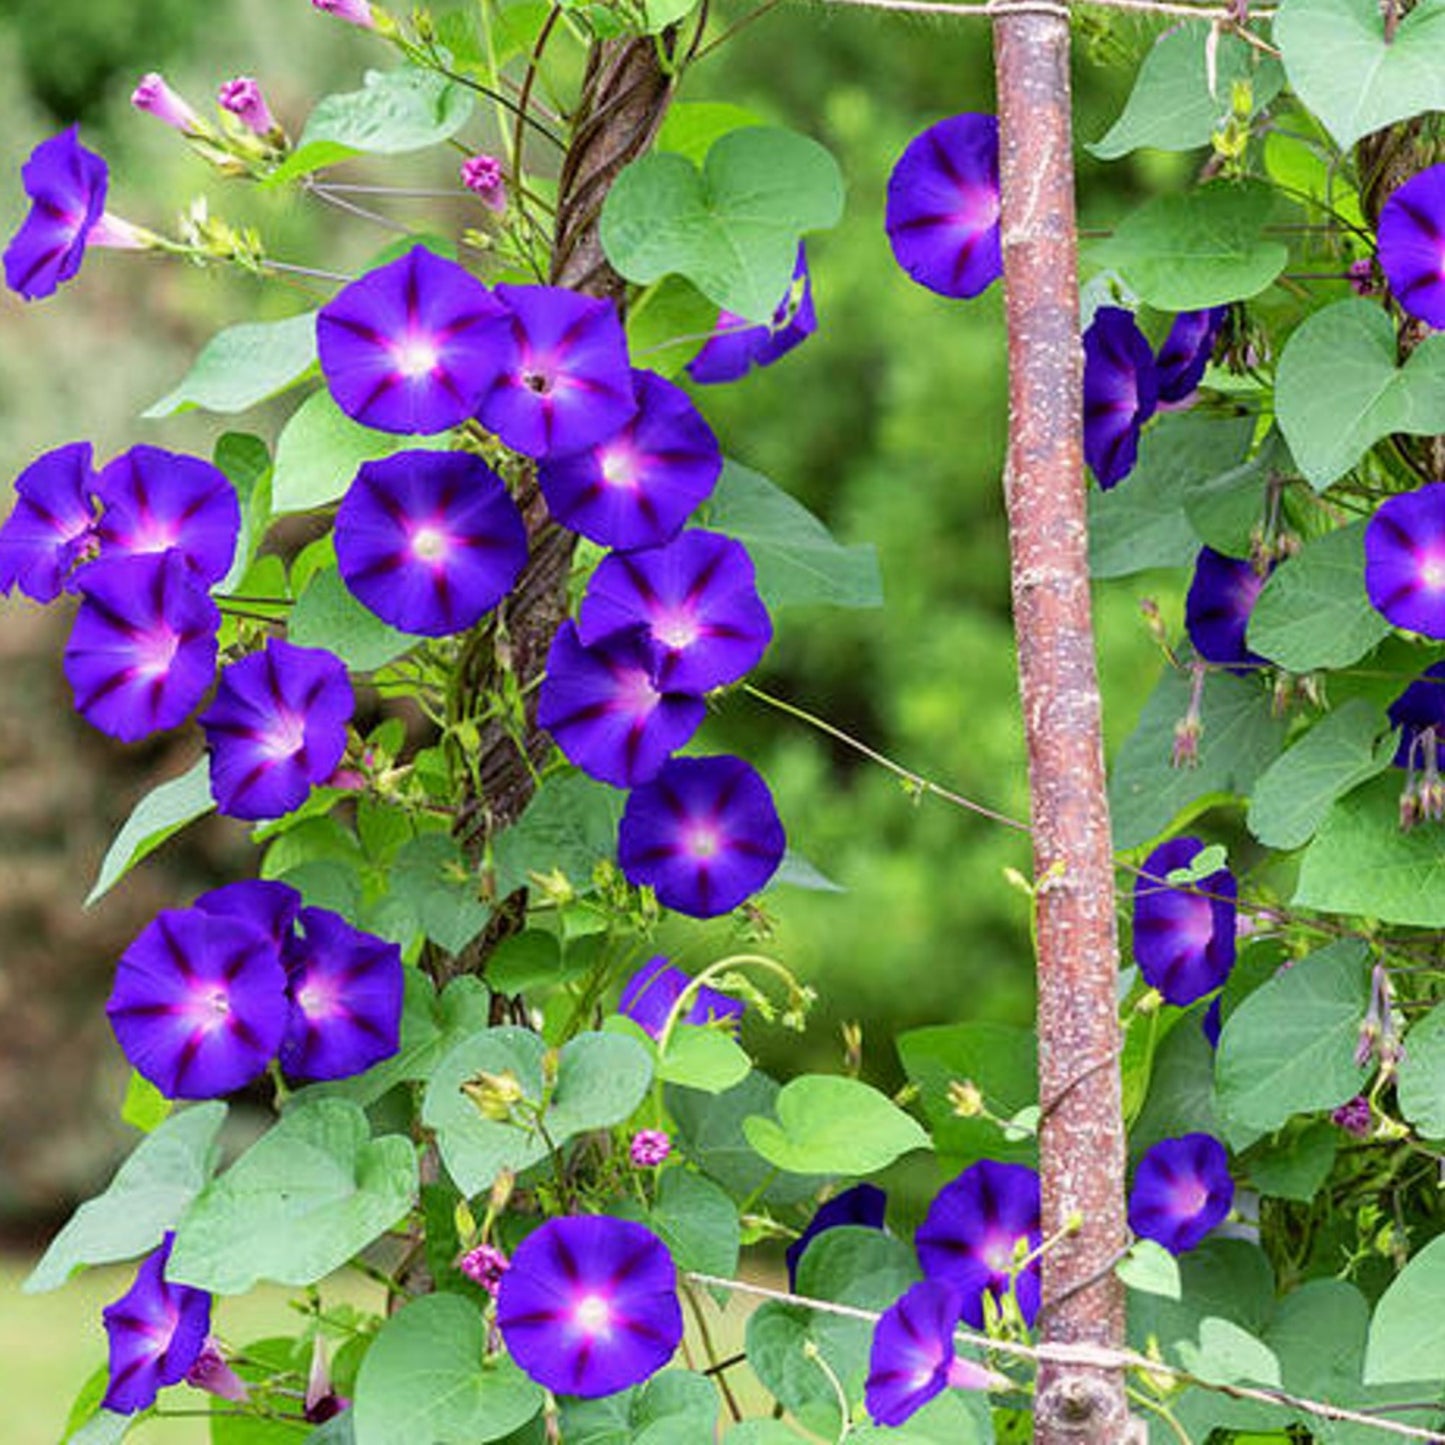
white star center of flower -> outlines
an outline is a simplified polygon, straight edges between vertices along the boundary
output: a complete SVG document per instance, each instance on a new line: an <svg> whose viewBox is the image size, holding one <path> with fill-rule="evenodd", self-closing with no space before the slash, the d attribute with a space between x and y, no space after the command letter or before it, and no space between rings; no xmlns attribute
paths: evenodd
<svg viewBox="0 0 1445 1445"><path fill-rule="evenodd" d="M694 614L687 607L666 610L653 620L651 629L655 639L665 647L678 650L686 648L696 642L702 630Z"/></svg>
<svg viewBox="0 0 1445 1445"><path fill-rule="evenodd" d="M415 379L430 375L437 367L439 359L437 349L430 340L422 336L411 336L404 339L394 350L393 357L397 370L404 378Z"/></svg>
<svg viewBox="0 0 1445 1445"><path fill-rule="evenodd" d="M583 1333L594 1336L607 1333L611 1324L611 1315L609 1303L602 1297L597 1295L590 1295L583 1298L576 1306L573 1313L575 1322Z"/></svg>
<svg viewBox="0 0 1445 1445"><path fill-rule="evenodd" d="M423 526L412 535L410 549L413 555L419 560L426 563L439 563L445 560L449 547L448 540L444 532L435 527Z"/></svg>
<svg viewBox="0 0 1445 1445"><path fill-rule="evenodd" d="M634 491L639 485L639 459L631 449L623 446L614 446L602 449L600 456L600 468L603 480L609 487Z"/></svg>
<svg viewBox="0 0 1445 1445"><path fill-rule="evenodd" d="M706 861L712 859L722 850L723 841L716 828L708 824L695 824L688 828L684 836L684 848L687 854L696 861Z"/></svg>
<svg viewBox="0 0 1445 1445"><path fill-rule="evenodd" d="M1427 555L1420 566L1420 578L1423 585L1433 592L1445 588L1445 558L1434 555Z"/></svg>

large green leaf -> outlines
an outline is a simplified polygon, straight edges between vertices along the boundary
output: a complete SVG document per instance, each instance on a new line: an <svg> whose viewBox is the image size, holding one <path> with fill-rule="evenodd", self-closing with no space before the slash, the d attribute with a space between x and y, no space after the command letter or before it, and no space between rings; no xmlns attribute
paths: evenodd
<svg viewBox="0 0 1445 1445"><path fill-rule="evenodd" d="M212 811L215 806L209 783L209 758L203 755L183 774L157 786L137 804L108 849L95 882L85 900L86 908L98 901L137 864L188 823Z"/></svg>
<svg viewBox="0 0 1445 1445"><path fill-rule="evenodd" d="M626 166L612 185L602 211L600 236L609 261L626 278L646 285L672 273L684 275L720 307L754 322L767 322L790 286L799 238L806 233L834 226L842 213L843 183L836 162L826 149L806 137L775 127L751 127L726 133L708 149L701 171L689 160L674 152L654 152Z"/></svg>
<svg viewBox="0 0 1445 1445"><path fill-rule="evenodd" d="M1404 1055L1398 1068L1397 1086L1400 1111L1424 1138L1445 1139L1445 1003L1432 1009L1409 1029L1404 1041Z"/></svg>
<svg viewBox="0 0 1445 1445"><path fill-rule="evenodd" d="M362 1360L353 1408L355 1445L477 1445L501 1439L522 1426L542 1409L544 1392L503 1355L488 1356L487 1325L476 1305L456 1294L439 1293L411 1300L387 1321Z"/></svg>
<svg viewBox="0 0 1445 1445"><path fill-rule="evenodd" d="M830 1173L864 1175L886 1167L907 1152L932 1146L928 1135L919 1124L878 1090L851 1078L806 1074L784 1085L775 1102L776 1121L758 1115L744 1120L743 1129L749 1144L767 1161L791 1173Z"/></svg>
<svg viewBox="0 0 1445 1445"><path fill-rule="evenodd" d="M405 1215L417 1196L418 1172L413 1143L395 1135L372 1140L366 1117L356 1105L339 1099L317 1099L294 1106L218 1179L204 1189L180 1221L167 1278L221 1294L239 1294L264 1278L291 1285L311 1285L339 1267Z"/></svg>
<svg viewBox="0 0 1445 1445"><path fill-rule="evenodd" d="M1214 550L1228 556L1247 560L1251 555L1265 511L1266 488L1271 478L1286 475L1293 469L1289 455L1277 428L1272 428L1251 458L1229 469L1194 481L1186 489L1183 508L1198 538Z"/></svg>
<svg viewBox="0 0 1445 1445"><path fill-rule="evenodd" d="M675 1369L656 1374L644 1384L601 1399L564 1399L560 1413L562 1437L569 1445L697 1445L714 1439L720 1402L716 1387L706 1378L687 1370Z"/></svg>
<svg viewBox="0 0 1445 1445"><path fill-rule="evenodd" d="M325 647L355 672L372 672L398 657L422 640L399 630L382 621L350 592L335 567L326 567L314 574L297 600L288 620L287 639L300 646Z"/></svg>
<svg viewBox="0 0 1445 1445"><path fill-rule="evenodd" d="M278 321L244 323L224 329L208 341L181 382L142 414L145 418L161 418L195 408L228 415L245 411L303 378L316 360L315 312L306 312Z"/></svg>
<svg viewBox="0 0 1445 1445"><path fill-rule="evenodd" d="M1364 1376L1372 1385L1428 1379L1439 1380L1445 1372L1445 1312L1439 1305L1445 1294L1445 1237L1436 1237L1408 1262L1377 1304L1369 1333Z"/></svg>
<svg viewBox="0 0 1445 1445"><path fill-rule="evenodd" d="M591 1030L575 1037L562 1048L557 1066L557 1077L544 1120L548 1136L556 1143L586 1132L624 1123L643 1100L652 1081L652 1062L648 1051L632 1038Z"/></svg>
<svg viewBox="0 0 1445 1445"><path fill-rule="evenodd" d="M1302 474L1319 491L1349 471L1376 442L1393 433L1429 435L1445 432L1445 333L1432 333L1399 365L1395 327L1380 306L1361 298L1350 298L1311 314L1290 336L1278 363L1275 398L1278 420ZM1445 2L1438 13L1445 18Z"/></svg>
<svg viewBox="0 0 1445 1445"><path fill-rule="evenodd" d="M1375 0L1286 0L1273 28L1290 83L1296 94L1324 124L1340 147L1346 150L1366 134L1425 111L1445 109L1445 70L1439 63L1445 47L1445 4L1440 0L1423 0L1402 17L1392 41L1386 42L1382 11Z"/></svg>
<svg viewBox="0 0 1445 1445"><path fill-rule="evenodd" d="M763 120L756 112L731 103L708 101L676 101L670 105L655 142L657 150L678 153L697 165L701 164L714 143L730 132L764 124Z"/></svg>
<svg viewBox="0 0 1445 1445"><path fill-rule="evenodd" d="M737 1207L720 1186L700 1174L676 1167L667 1169L661 1177L656 1202L650 1214L639 1216L652 1227L668 1248L680 1270L700 1272L726 1278L735 1274L741 1246L741 1234Z"/></svg>
<svg viewBox="0 0 1445 1445"><path fill-rule="evenodd" d="M593 872L598 862L615 856L617 828L625 796L614 788L575 772L549 777L537 791L520 820L500 836L495 846L496 892L500 898L525 885L531 872L547 874L560 870L581 892L591 888Z"/></svg>
<svg viewBox="0 0 1445 1445"><path fill-rule="evenodd" d="M277 441L272 486L272 509L276 515L308 510L335 502L348 490L361 463L389 456L415 442L415 438L380 432L359 425L341 412L326 390L320 390L308 397L286 423Z"/></svg>
<svg viewBox="0 0 1445 1445"><path fill-rule="evenodd" d="M455 956L487 926L492 909L477 896L477 887L456 840L447 832L430 832L409 840L398 850L388 873L388 892L374 913L376 930L405 946L419 932Z"/></svg>

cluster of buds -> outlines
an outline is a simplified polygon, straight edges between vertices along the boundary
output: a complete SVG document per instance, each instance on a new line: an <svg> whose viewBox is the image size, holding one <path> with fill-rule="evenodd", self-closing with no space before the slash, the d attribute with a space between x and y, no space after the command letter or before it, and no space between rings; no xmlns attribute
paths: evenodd
<svg viewBox="0 0 1445 1445"><path fill-rule="evenodd" d="M285 157L291 142L272 112L258 83L253 77L240 76L224 83L217 93L219 124L209 121L157 72L144 75L130 95L133 107L162 121L182 135L199 155L225 175L260 176L269 173Z"/></svg>
<svg viewBox="0 0 1445 1445"><path fill-rule="evenodd" d="M1409 747L1405 786L1400 795L1399 816L1401 829L1407 831L1420 821L1438 822L1445 818L1445 785L1440 776L1438 765L1439 738L1436 727L1426 727L1416 733Z"/></svg>

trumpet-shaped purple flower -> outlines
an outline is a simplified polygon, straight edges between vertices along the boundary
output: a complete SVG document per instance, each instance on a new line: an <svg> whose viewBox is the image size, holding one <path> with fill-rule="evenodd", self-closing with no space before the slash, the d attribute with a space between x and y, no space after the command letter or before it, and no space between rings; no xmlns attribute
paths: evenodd
<svg viewBox="0 0 1445 1445"><path fill-rule="evenodd" d="M998 125L995 116L967 112L941 121L919 134L909 144L891 174L888 186L885 226L896 260L916 283L947 297L968 298L980 294L1002 274L999 216Z"/></svg>
<svg viewBox="0 0 1445 1445"><path fill-rule="evenodd" d="M1196 653L1206 661L1234 668L1265 661L1245 644L1251 612L1267 578L1248 561L1226 556L1206 547L1200 551L1186 600L1185 628Z"/></svg>
<svg viewBox="0 0 1445 1445"><path fill-rule="evenodd" d="M1372 604L1393 626L1437 639L1445 638L1445 483L1431 483L1408 493L1389 497L1377 510L1365 530L1365 585Z"/></svg>
<svg viewBox="0 0 1445 1445"><path fill-rule="evenodd" d="M1130 1228L1140 1237L1155 1240L1176 1256L1193 1249L1230 1212L1235 1188L1229 1172L1227 1153L1220 1141L1205 1133L1192 1133L1181 1137L1162 1140L1149 1149L1140 1161L1129 1200L1128 1217Z"/></svg>
<svg viewBox="0 0 1445 1445"><path fill-rule="evenodd" d="M236 116L245 126L258 135L265 136L279 127L256 80L252 77L240 76L222 84L218 92L217 103L224 110Z"/></svg>
<svg viewBox="0 0 1445 1445"><path fill-rule="evenodd" d="M1026 1165L981 1160L971 1165L937 1194L914 1241L925 1276L954 1285L963 1294L962 1317L977 1329L984 1325L983 1295L988 1294L997 1302L1006 1295L1021 1243L1031 1253L1040 1247L1040 1198L1038 1174ZM1038 1311L1041 1295L1037 1260L1028 1264L1013 1282L1016 1300L1026 1325L1032 1323Z"/></svg>
<svg viewBox="0 0 1445 1445"><path fill-rule="evenodd" d="M537 459L583 450L607 438L629 421L637 409L625 335L612 301L586 297L563 287L499 285L496 292L511 313L512 347L500 375L482 400L479 419L511 449Z"/></svg>
<svg viewBox="0 0 1445 1445"><path fill-rule="evenodd" d="M101 1312L109 1343L109 1381L101 1406L121 1414L133 1414L152 1406L161 1388L179 1383L199 1360L208 1338L212 1297L205 1291L165 1281L165 1272L175 1235L168 1232L159 1247L141 1263L130 1289Z"/></svg>
<svg viewBox="0 0 1445 1445"><path fill-rule="evenodd" d="M311 1081L340 1079L354 1075L397 1053L405 976L399 946L354 928L335 912L309 906L299 911L299 936L288 943L284 954L291 1004L285 1035L280 1046L280 1064L289 1077Z"/></svg>
<svg viewBox="0 0 1445 1445"><path fill-rule="evenodd" d="M1222 306L1202 310L1186 312L1176 316L1169 332L1155 359L1158 402L1177 403L1186 399L1199 384L1228 314L1228 307Z"/></svg>
<svg viewBox="0 0 1445 1445"><path fill-rule="evenodd" d="M137 445L111 460L100 473L96 490L104 511L96 528L103 559L161 553L175 548L202 582L211 583L223 578L231 565L240 528L240 509L235 490L223 472L205 460L146 445Z"/></svg>
<svg viewBox="0 0 1445 1445"><path fill-rule="evenodd" d="M249 1388L232 1367L215 1340L208 1336L200 1352L184 1376L185 1383L189 1386L237 1403L243 1403L250 1398Z"/></svg>
<svg viewBox="0 0 1445 1445"><path fill-rule="evenodd" d="M442 433L469 418L501 374L515 364L506 309L470 271L417 245L398 259L372 271L345 287L317 315L318 358L330 392L342 410L366 426L392 433Z"/></svg>
<svg viewBox="0 0 1445 1445"><path fill-rule="evenodd" d="M121 958L106 1010L121 1048L130 1063L168 1098L209 1098L228 1094L259 1078L280 1045L287 1023L286 976L276 944L264 931L241 918L191 909L162 911L133 941Z"/></svg>
<svg viewBox="0 0 1445 1445"><path fill-rule="evenodd" d="M1182 1007L1221 987L1229 975L1236 956L1236 880L1228 868L1221 868L1192 885L1174 886L1164 881L1171 872L1188 867L1205 846L1195 837L1180 837L1160 845L1147 858L1134 887L1133 942L1135 959L1145 980L1170 1003Z"/></svg>
<svg viewBox="0 0 1445 1445"><path fill-rule="evenodd" d="M1381 211L1378 229L1378 259L1394 296L1405 311L1438 329L1445 329L1445 162L1417 173L1392 193Z"/></svg>
<svg viewBox="0 0 1445 1445"><path fill-rule="evenodd" d="M636 414L605 440L584 451L546 458L538 468L538 480L552 515L565 526L603 545L621 548L654 547L677 535L691 512L711 494L723 467L717 438L683 389L650 371L635 370L633 376L638 406Z"/></svg>
<svg viewBox="0 0 1445 1445"><path fill-rule="evenodd" d="M757 591L753 564L742 544L719 534L692 528L663 547L605 557L590 580L579 615L578 634L589 647L614 632L642 626L654 651L657 684L664 689L699 693L739 680L759 662L772 637L771 619Z"/></svg>
<svg viewBox="0 0 1445 1445"><path fill-rule="evenodd" d="M711 757L671 759L655 779L630 793L619 828L618 859L624 874L632 884L651 886L664 906L702 919L728 912L765 886L782 860L786 839L767 785L751 766L734 756Z"/></svg>
<svg viewBox="0 0 1445 1445"><path fill-rule="evenodd" d="M1411 768L1419 765L1426 733L1433 733L1437 752L1445 756L1445 747L1438 746L1445 741L1445 661L1429 667L1397 697L1388 708L1388 717L1392 726L1401 729L1401 735L1393 761L1395 768Z"/></svg>
<svg viewBox="0 0 1445 1445"><path fill-rule="evenodd" d="M43 454L22 471L14 484L18 498L0 530L0 596L17 587L24 594L44 604L53 601L65 587L71 573L94 535L96 478L89 443L73 443Z"/></svg>
<svg viewBox="0 0 1445 1445"><path fill-rule="evenodd" d="M202 700L215 675L220 614L178 552L125 558L88 565L76 583L83 596L64 654L63 668L74 694L76 707L93 726L123 741L134 741L180 724Z"/></svg>
<svg viewBox="0 0 1445 1445"><path fill-rule="evenodd" d="M1130 311L1115 307L1101 307L1084 335L1083 416L1085 457L1102 489L1110 489L1134 469L1141 429L1157 408L1157 376L1154 355Z"/></svg>
<svg viewBox="0 0 1445 1445"><path fill-rule="evenodd" d="M205 127L195 109L168 84L164 77L156 72L151 72L142 77L131 95L131 103L136 109L153 116L180 132L193 134L201 132Z"/></svg>
<svg viewBox="0 0 1445 1445"><path fill-rule="evenodd" d="M653 654L640 630L614 634L590 648L582 647L572 621L561 625L549 651L546 675L538 698L537 722L550 733L568 759L590 776L618 787L632 787L655 778L674 751L686 744L699 728L707 712L704 702L695 695L662 691L653 681Z"/></svg>
<svg viewBox="0 0 1445 1445"><path fill-rule="evenodd" d="M499 1284L496 1322L512 1359L535 1381L556 1393L590 1398L613 1394L648 1378L668 1362L682 1339L683 1327L673 1260L662 1242L645 1226L616 1218L575 1216L548 1220L521 1242Z"/></svg>
<svg viewBox="0 0 1445 1445"><path fill-rule="evenodd" d="M436 637L465 630L489 611L511 590L527 560L527 534L521 515L501 480L481 459L469 453L415 450L363 464L341 505L335 522L335 544L340 573L350 591L380 618L405 631Z"/></svg>
<svg viewBox="0 0 1445 1445"><path fill-rule="evenodd" d="M692 979L683 971L669 964L664 955L655 955L634 973L623 988L618 1005L618 1013L629 1018L653 1038L660 1038L668 1018ZM680 1019L682 1023L698 1025L721 1019L730 1020L734 1029L745 1013L745 1002L704 985L694 992Z"/></svg>
<svg viewBox="0 0 1445 1445"><path fill-rule="evenodd" d="M713 335L685 368L690 378L699 385L737 381L753 367L766 368L799 345L818 328L805 249L800 242L792 282L767 324L753 324L726 309L720 312Z"/></svg>
<svg viewBox="0 0 1445 1445"><path fill-rule="evenodd" d="M789 1244L785 1253L790 1292L797 1290L797 1272L805 1252L814 1238L830 1229L843 1226L858 1226L880 1230L884 1228L887 1199L885 1192L875 1184L860 1183L829 1199L819 1206L801 1235Z"/></svg>
<svg viewBox="0 0 1445 1445"><path fill-rule="evenodd" d="M324 649L305 648L272 638L261 652L251 654L225 667L213 701L200 718L211 751L210 786L221 812L244 819L272 818L286 813L303 803L312 785L330 778L346 749L346 728L354 709L354 698L344 665Z"/></svg>

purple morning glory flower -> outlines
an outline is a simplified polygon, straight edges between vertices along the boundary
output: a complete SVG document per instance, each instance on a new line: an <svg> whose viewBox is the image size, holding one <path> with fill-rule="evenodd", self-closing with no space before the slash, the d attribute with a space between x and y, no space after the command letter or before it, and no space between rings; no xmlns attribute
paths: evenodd
<svg viewBox="0 0 1445 1445"><path fill-rule="evenodd" d="M800 1236L788 1245L785 1254L790 1291L796 1292L798 1267L807 1248L816 1236L830 1229L843 1226L858 1226L882 1230L884 1226L887 1200L885 1192L875 1184L861 1183L840 1193L821 1204Z"/></svg>
<svg viewBox="0 0 1445 1445"><path fill-rule="evenodd" d="M962 1317L976 1329L984 1326L983 1296L988 1293L997 1302L1006 1295L1021 1240L1032 1253L1041 1244L1039 1178L1034 1170L1024 1165L981 1160L971 1165L938 1193L914 1239L920 1264L927 1277L954 1285L963 1293ZM1041 1301L1037 1260L1028 1264L1013 1284L1023 1322L1033 1324Z"/></svg>
<svg viewBox="0 0 1445 1445"><path fill-rule="evenodd" d="M22 471L14 484L18 498L0 530L0 596L16 588L38 602L49 603L59 595L94 534L95 512L94 494L96 481L90 443L73 443L43 454Z"/></svg>
<svg viewBox="0 0 1445 1445"><path fill-rule="evenodd" d="M340 291L317 315L318 358L330 392L340 408L363 425L391 433L439 433L464 422L504 371L515 365L506 309L470 271L417 245L405 255L366 274Z"/></svg>
<svg viewBox="0 0 1445 1445"><path fill-rule="evenodd" d="M466 630L510 592L527 561L527 533L522 517L500 478L479 458L469 453L417 450L362 464L336 515L335 542L339 570L349 590L378 617L407 632L436 637Z"/></svg>
<svg viewBox="0 0 1445 1445"><path fill-rule="evenodd" d="M690 513L710 495L722 471L722 455L716 437L687 394L679 387L650 371L636 370L632 373L638 405L637 413L610 437L585 451L547 458L539 465L538 480L552 515L563 525L602 545L623 548L653 547L668 541L680 531Z"/></svg>
<svg viewBox="0 0 1445 1445"><path fill-rule="evenodd" d="M286 946L284 960L288 976L291 1008L279 1060L288 1077L310 1081L339 1079L355 1075L397 1052L405 980L400 947L356 929L330 910L308 906L299 912L300 935Z"/></svg>
<svg viewBox="0 0 1445 1445"><path fill-rule="evenodd" d="M1405 311L1438 329L1445 329L1445 164L1436 164L1414 175L1391 194L1381 211L1378 229L1378 259L1394 296Z"/></svg>
<svg viewBox="0 0 1445 1445"><path fill-rule="evenodd" d="M683 1327L673 1260L662 1242L644 1225L604 1216L574 1216L547 1220L519 1245L499 1283L496 1322L512 1359L532 1380L557 1393L589 1398L613 1394L650 1377L668 1362L682 1339Z"/></svg>
<svg viewBox="0 0 1445 1445"><path fill-rule="evenodd" d="M1193 1133L1161 1141L1149 1149L1140 1161L1129 1200L1128 1222L1135 1235L1156 1241L1176 1256L1193 1249L1230 1211L1235 1189L1229 1173L1226 1149L1218 1140L1205 1133Z"/></svg>
<svg viewBox="0 0 1445 1445"><path fill-rule="evenodd" d="M614 304L560 287L499 285L496 293L510 311L514 348L508 355L501 374L481 401L480 420L510 448L534 459L580 451L609 437L631 419L637 408L625 335Z"/></svg>
<svg viewBox="0 0 1445 1445"><path fill-rule="evenodd" d="M218 92L217 103L224 110L234 115L249 129L258 135L265 136L279 127L256 80L252 77L240 76L222 84Z"/></svg>
<svg viewBox="0 0 1445 1445"><path fill-rule="evenodd" d="M772 638L772 623L757 590L753 565L743 544L719 534L692 528L663 547L628 553L614 553L603 559L590 579L578 619L578 634L589 647L615 631L644 627L654 653L658 686L698 694L740 679L758 663Z"/></svg>
<svg viewBox="0 0 1445 1445"><path fill-rule="evenodd" d="M1388 708L1388 718L1393 727L1401 729L1401 736L1392 764L1398 768L1412 768L1418 763L1424 735L1434 733L1438 752L1445 754L1439 743L1445 739L1445 661L1429 667L1397 697Z"/></svg>
<svg viewBox="0 0 1445 1445"><path fill-rule="evenodd" d="M1226 556L1206 547L1200 550L1186 600L1185 629L1199 658L1228 667L1261 664L1265 660L1246 646L1246 635L1252 609L1267 579L1249 561Z"/></svg>
<svg viewBox="0 0 1445 1445"><path fill-rule="evenodd" d="M581 646L574 623L565 621L551 644L537 708L537 724L550 732L567 759L590 776L618 787L632 787L655 778L672 754L690 740L705 719L706 705L699 696L662 690L653 682L653 653L640 629L611 635L589 649Z"/></svg>
<svg viewBox="0 0 1445 1445"><path fill-rule="evenodd" d="M1177 403L1186 399L1199 384L1228 314L1228 307L1222 306L1203 310L1185 312L1176 316L1169 332L1155 359L1158 402Z"/></svg>
<svg viewBox="0 0 1445 1445"><path fill-rule="evenodd" d="M176 549L203 582L214 583L225 576L233 559L240 526L240 506L233 486L219 469L204 460L151 446L137 445L110 461L101 472L95 489L104 509L96 528L103 561L120 556L149 555Z"/></svg>
<svg viewBox="0 0 1445 1445"><path fill-rule="evenodd" d="M200 718L211 751L210 786L222 814L251 820L281 816L302 804L312 785L329 779L344 754L354 698L344 664L324 649L305 648L272 638L261 651L242 658L223 669L214 699Z"/></svg>
<svg viewBox="0 0 1445 1445"><path fill-rule="evenodd" d="M165 124L185 134L203 133L205 127L195 109L170 86L163 76L157 72L150 72L141 78L130 97L132 106L143 112L154 116Z"/></svg>
<svg viewBox="0 0 1445 1445"><path fill-rule="evenodd" d="M629 1018L653 1038L659 1039L676 1003L691 982L690 976L670 964L664 955L655 955L634 973L623 988L616 1012ZM745 1013L745 1002L704 985L694 992L680 1019L682 1023L700 1025L719 1019L730 1020L734 1029Z"/></svg>
<svg viewBox="0 0 1445 1445"><path fill-rule="evenodd" d="M210 1325L211 1296L203 1290L167 1282L164 1276L175 1234L167 1232L160 1246L141 1263L130 1289L101 1312L109 1343L109 1383L101 1403L104 1408L128 1416L152 1406L161 1387L179 1383L200 1357L206 1342Z"/></svg>
<svg viewBox="0 0 1445 1445"><path fill-rule="evenodd" d="M940 295L968 299L981 293L1002 274L999 220L998 126L994 115L965 113L942 120L914 137L895 166L888 184L885 226L896 260L914 281Z"/></svg>
<svg viewBox="0 0 1445 1445"><path fill-rule="evenodd" d="M1110 489L1127 475L1135 464L1141 427L1154 413L1157 402L1157 375L1153 353L1130 311L1115 307L1101 307L1084 335L1083 413L1085 458L1103 489Z"/></svg>
<svg viewBox="0 0 1445 1445"><path fill-rule="evenodd" d="M780 864L785 848L785 834L767 785L749 764L733 756L671 759L655 779L630 793L619 828L618 861L629 882L653 887L662 905L694 917L705 918L728 912L765 886Z"/></svg>
<svg viewBox="0 0 1445 1445"><path fill-rule="evenodd" d="M1180 837L1160 845L1147 857L1134 887L1133 944L1135 959L1145 980L1170 1003L1182 1007L1221 987L1235 962L1237 882L1228 868L1221 868L1192 885L1172 886L1163 881L1172 871L1188 867L1205 846L1198 838Z"/></svg>
<svg viewBox="0 0 1445 1445"><path fill-rule="evenodd" d="M208 914L241 918L266 932L280 952L293 939L296 920L302 906L302 895L288 884L273 880L241 880L210 890L196 899L193 906Z"/></svg>
<svg viewBox="0 0 1445 1445"><path fill-rule="evenodd" d="M699 385L738 381L752 367L765 368L780 359L818 329L804 244L800 242L792 283L767 324L754 324L727 310L721 310L712 336L685 369L691 380Z"/></svg>
<svg viewBox="0 0 1445 1445"><path fill-rule="evenodd" d="M287 1021L286 977L276 944L263 930L237 917L211 914L192 908L162 911L133 941L121 958L106 1010L121 1048L130 1063L168 1098L212 1098L230 1093L258 1079L280 1045Z"/></svg>
<svg viewBox="0 0 1445 1445"><path fill-rule="evenodd" d="M1365 530L1365 585L1372 605L1395 627L1438 639L1445 638L1445 483L1430 483L1410 492L1390 497L1378 508Z"/></svg>
<svg viewBox="0 0 1445 1445"><path fill-rule="evenodd" d="M180 724L198 706L214 679L220 613L179 553L173 551L156 555L132 557L90 564L76 581L83 598L66 646L62 667L74 693L76 707L93 726L123 741L134 741Z"/></svg>

